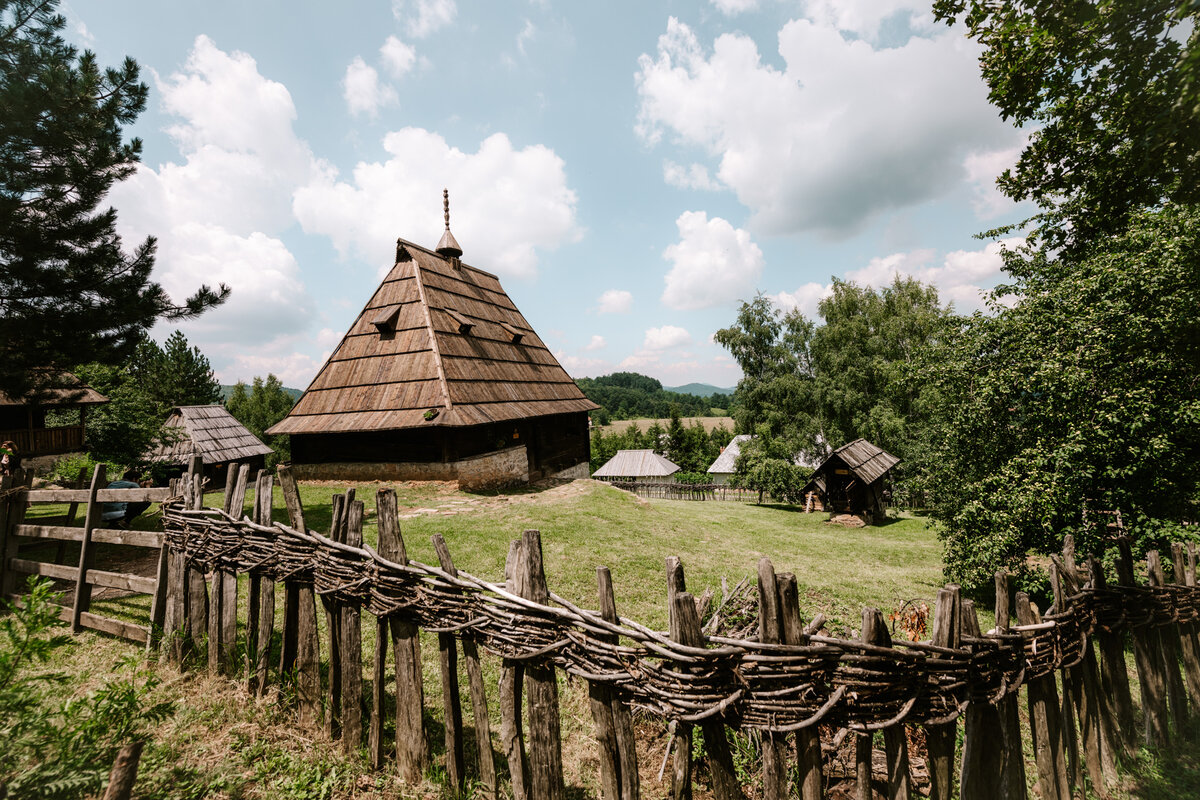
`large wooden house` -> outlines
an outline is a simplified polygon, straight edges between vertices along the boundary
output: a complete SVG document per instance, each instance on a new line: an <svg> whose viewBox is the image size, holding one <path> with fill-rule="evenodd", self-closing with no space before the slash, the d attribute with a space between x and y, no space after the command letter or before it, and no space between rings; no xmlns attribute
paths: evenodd
<svg viewBox="0 0 1200 800"><path fill-rule="evenodd" d="M468 488L516 484L552 477L587 477L589 457L588 412L598 407L586 398L509 298L496 276L461 261L462 252L449 229L448 225L436 251L398 239L394 266L290 413L267 433L290 435L294 474L305 479L410 480L456 480Z"/></svg>

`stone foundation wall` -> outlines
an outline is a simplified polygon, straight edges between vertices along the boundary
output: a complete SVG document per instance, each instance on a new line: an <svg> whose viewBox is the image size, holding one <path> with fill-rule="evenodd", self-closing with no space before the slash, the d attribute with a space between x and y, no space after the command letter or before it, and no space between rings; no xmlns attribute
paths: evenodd
<svg viewBox="0 0 1200 800"><path fill-rule="evenodd" d="M293 474L299 480L397 481L458 481L463 488L490 488L527 483L529 478L527 453L524 444L454 462L341 462L291 465Z"/></svg>
<svg viewBox="0 0 1200 800"><path fill-rule="evenodd" d="M590 477L590 464L586 461L548 476L546 480L567 482L578 479Z"/></svg>

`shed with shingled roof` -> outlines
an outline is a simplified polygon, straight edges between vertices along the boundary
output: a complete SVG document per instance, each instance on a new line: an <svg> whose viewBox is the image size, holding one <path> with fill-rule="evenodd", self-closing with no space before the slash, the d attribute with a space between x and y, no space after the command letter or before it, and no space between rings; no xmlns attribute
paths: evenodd
<svg viewBox="0 0 1200 800"><path fill-rule="evenodd" d="M290 413L267 433L290 435L294 474L310 479L417 480L457 480L466 487L517 484L549 477L586 477L590 452L587 413L599 407L586 398L507 295L495 275L462 262L462 252L449 229L448 225L436 252L399 238L394 265Z"/></svg>
<svg viewBox="0 0 1200 800"><path fill-rule="evenodd" d="M145 453L146 461L180 467L181 472L193 455L203 456L206 474L219 482L223 479L227 465L231 463L246 463L252 471L263 469L265 465L265 456L273 451L236 419L222 405L195 405L174 407L162 427L165 433L164 442Z"/></svg>
<svg viewBox="0 0 1200 800"><path fill-rule="evenodd" d="M109 399L84 383L72 373L58 372L53 374L50 388L33 397L12 397L0 390L0 442L12 441L20 458L57 455L86 449L85 430L88 407L109 403ZM47 415L49 411L66 412L78 411L77 422L47 426Z"/></svg>
<svg viewBox="0 0 1200 800"><path fill-rule="evenodd" d="M805 495L812 491L816 506L837 514L845 513L862 516L866 522L877 524L883 521L886 513L884 496L888 487L887 480L890 470L901 460L862 438L836 449L816 470L804 490Z"/></svg>
<svg viewBox="0 0 1200 800"><path fill-rule="evenodd" d="M664 457L649 449L643 450L620 450L608 461L593 473L592 477L600 480L625 482L634 481L675 482L675 473L680 472L680 467Z"/></svg>

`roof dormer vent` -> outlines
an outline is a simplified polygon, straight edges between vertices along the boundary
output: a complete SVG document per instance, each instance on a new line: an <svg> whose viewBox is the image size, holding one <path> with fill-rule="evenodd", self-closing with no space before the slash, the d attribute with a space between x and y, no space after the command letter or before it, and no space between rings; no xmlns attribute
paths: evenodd
<svg viewBox="0 0 1200 800"><path fill-rule="evenodd" d="M448 308L444 311L458 324L458 332L462 334L470 334L475 323L453 310Z"/></svg>

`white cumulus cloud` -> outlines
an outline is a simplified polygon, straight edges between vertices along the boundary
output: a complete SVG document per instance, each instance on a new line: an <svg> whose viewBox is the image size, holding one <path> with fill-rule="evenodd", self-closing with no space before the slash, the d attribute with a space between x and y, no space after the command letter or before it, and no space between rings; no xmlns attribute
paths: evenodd
<svg viewBox="0 0 1200 800"><path fill-rule="evenodd" d="M661 299L668 307L679 310L692 310L730 304L751 295L762 272L764 261L761 249L752 241L749 233L742 229L736 229L727 221L719 217L709 219L703 211L687 211L676 220L680 241L665 248L663 256L674 264L665 279L666 286Z"/></svg>
<svg viewBox="0 0 1200 800"><path fill-rule="evenodd" d="M669 325L646 329L643 348L652 351L659 351L682 346L692 342L692 337L685 328Z"/></svg>
<svg viewBox="0 0 1200 800"><path fill-rule="evenodd" d="M592 335L588 344L583 348L587 351L593 351L603 349L607 344L607 343L604 337L600 335Z"/></svg>
<svg viewBox="0 0 1200 800"><path fill-rule="evenodd" d="M390 261L393 241L401 234L425 246L435 245L443 229L441 196L443 187L450 189L451 226L469 264L507 275L530 276L536 272L539 252L578 240L583 234L576 221L576 194L567 184L564 161L542 144L516 149L504 133L496 133L483 140L475 154L450 146L440 135L420 128L406 128L386 134L382 143L388 158L382 162L360 162L345 179L329 169L294 194L294 212L306 232L326 234L342 254L353 252L374 263Z"/></svg>
<svg viewBox="0 0 1200 800"><path fill-rule="evenodd" d="M722 34L707 49L689 26L671 17L653 55L641 55L636 80L640 101L636 130L646 143L704 149L718 164L715 177L752 211L751 227L770 234L816 231L841 236L855 232L881 212L917 204L945 194L966 180L964 160L968 154L1011 146L1016 134L995 115L977 69L978 47L957 30L937 28L894 47L877 46L863 39L843 35L833 23L799 19L786 23L777 36L782 69L763 61L755 42L745 34Z"/></svg>
<svg viewBox="0 0 1200 800"><path fill-rule="evenodd" d="M380 53L383 63L393 77L400 78L412 70L416 63L417 57L416 50L393 35L388 37L381 48Z"/></svg>
<svg viewBox="0 0 1200 800"><path fill-rule="evenodd" d="M727 16L733 16L738 14L756 9L758 5L758 0L709 0L721 13Z"/></svg>
<svg viewBox="0 0 1200 800"><path fill-rule="evenodd" d="M706 166L695 162L687 167L670 160L665 160L663 166L664 180L667 184L678 188L708 191L715 191L722 188L720 184L711 177Z"/></svg>
<svg viewBox="0 0 1200 800"><path fill-rule="evenodd" d="M395 18L403 22L407 33L414 38L424 38L453 22L457 13L455 0L393 0L392 7Z"/></svg>
<svg viewBox="0 0 1200 800"><path fill-rule="evenodd" d="M603 291L598 301L598 313L628 314L631 310L633 298L631 292L624 290L614 290Z"/></svg>
<svg viewBox="0 0 1200 800"><path fill-rule="evenodd" d="M378 71L373 67L365 63L361 56L356 58L348 65L342 82L343 94L348 110L353 114L366 114L374 118L382 107L394 104L398 101L398 96L392 87L380 81Z"/></svg>

